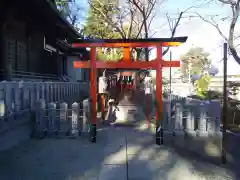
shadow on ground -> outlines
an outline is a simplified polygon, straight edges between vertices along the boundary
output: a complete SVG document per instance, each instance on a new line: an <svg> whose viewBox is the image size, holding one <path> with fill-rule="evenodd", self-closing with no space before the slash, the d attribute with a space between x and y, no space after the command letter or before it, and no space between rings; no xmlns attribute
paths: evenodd
<svg viewBox="0 0 240 180"><path fill-rule="evenodd" d="M54 139L30 140L11 149L0 153L0 180L94 180L201 180L209 179L228 180L240 180L237 166L239 157L238 153L239 149L238 145L239 139L237 136L228 135L226 148L227 147L228 156L231 160L229 164L224 166L220 165L220 161L219 157L211 158L207 156L206 149L206 142L198 140L198 150L204 154L204 157L190 151L186 150L186 146L191 146L191 142L182 147L178 146L172 141L165 139L163 145L159 146L155 144L155 137L153 133L145 128L139 128L138 123L135 127L115 127L106 125L98 128L97 139L97 143L93 144L89 142L88 138L84 137L77 139ZM141 98L137 99L144 109L144 102Z"/></svg>
<svg viewBox="0 0 240 180"><path fill-rule="evenodd" d="M28 180L78 180L165 180L178 180L213 179L216 177L219 179L237 179L235 169L229 166L222 166L212 163L205 159L201 158L189 153L184 150L173 146L169 143L159 146L155 145L155 139L152 133L147 130L143 130L127 127L111 127L107 126L98 130L98 140L96 144L91 144L86 138L76 139L53 139L31 140L10 150L0 153L0 180L17 180L21 179Z"/></svg>
<svg viewBox="0 0 240 180"><path fill-rule="evenodd" d="M186 180L191 179L239 179L238 171L232 163L224 166L219 163L219 159L216 161L212 161L211 158L199 156L199 155L180 147L175 145L171 142L165 142L164 145L158 146L154 145L155 139L154 140L145 142L141 147L145 147L138 149L137 153L134 154L133 158L129 160L129 164L136 159L142 159L137 163L141 166L140 164L145 164L145 168L150 170L152 175L151 179L182 179ZM143 137L147 138L151 133L143 131ZM132 144L128 142L128 147ZM155 146L155 149L150 148ZM143 153L147 151L149 153ZM139 170L144 168L138 168Z"/></svg>

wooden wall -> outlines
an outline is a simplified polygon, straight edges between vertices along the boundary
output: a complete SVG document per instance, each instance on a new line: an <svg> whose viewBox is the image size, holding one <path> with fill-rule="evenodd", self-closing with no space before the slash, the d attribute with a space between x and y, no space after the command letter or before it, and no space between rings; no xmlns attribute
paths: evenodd
<svg viewBox="0 0 240 180"><path fill-rule="evenodd" d="M20 21L12 20L5 23L3 38L3 47L4 59L2 59L5 63L5 68L7 66L11 66L13 71L33 72L37 73L50 74L59 75L59 63L62 63L61 58L63 58L53 51L52 53L48 51L44 50L44 34L38 29L31 29L29 32L28 26L32 26Z"/></svg>
<svg viewBox="0 0 240 180"><path fill-rule="evenodd" d="M12 65L12 69L18 71L25 71L27 70L28 62L28 45L27 38L25 35L25 25L26 24L15 21L12 20L5 23L4 34L4 42L5 48L4 46L5 58L6 62Z"/></svg>

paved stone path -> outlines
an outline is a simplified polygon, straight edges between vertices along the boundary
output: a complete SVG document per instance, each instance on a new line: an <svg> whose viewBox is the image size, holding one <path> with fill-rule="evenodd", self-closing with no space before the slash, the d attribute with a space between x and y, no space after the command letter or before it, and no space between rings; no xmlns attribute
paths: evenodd
<svg viewBox="0 0 240 180"><path fill-rule="evenodd" d="M215 180L237 180L236 175L230 170L224 167L217 166L207 163L196 158L181 156L172 148L164 146L158 146L154 144L154 139L152 134L146 132L124 127L109 127L98 130L98 143L92 144L86 139L53 139L31 140L5 152L0 152L0 180L204 180L208 179Z"/></svg>

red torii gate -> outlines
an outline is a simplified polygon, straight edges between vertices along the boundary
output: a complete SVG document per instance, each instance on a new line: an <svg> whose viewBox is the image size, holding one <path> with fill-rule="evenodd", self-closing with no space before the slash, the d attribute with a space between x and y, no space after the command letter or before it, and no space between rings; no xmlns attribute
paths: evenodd
<svg viewBox="0 0 240 180"><path fill-rule="evenodd" d="M160 116L157 112L156 123L156 144L160 144L160 133L159 129L160 125L160 119L162 119L162 67L180 67L180 61L164 61L162 58L162 47L167 47L178 46L182 43L186 42L187 37L175 37L173 38L161 38L139 39L86 39L82 40L80 39L73 43L72 46L73 48L86 47L90 47L90 61L74 61L73 65L75 69L76 68L91 68L90 79L90 86L91 108L91 120L92 126L91 130L92 142L96 142L96 127L97 113L96 108L97 96L96 94L97 90L96 83L97 69L156 69L156 99L159 107ZM96 61L96 47L124 48L124 54L123 61L119 62L108 62ZM157 58L154 60L146 62L138 61L131 61L130 56L130 48L139 48L139 47L143 48L150 47L156 47L157 51Z"/></svg>

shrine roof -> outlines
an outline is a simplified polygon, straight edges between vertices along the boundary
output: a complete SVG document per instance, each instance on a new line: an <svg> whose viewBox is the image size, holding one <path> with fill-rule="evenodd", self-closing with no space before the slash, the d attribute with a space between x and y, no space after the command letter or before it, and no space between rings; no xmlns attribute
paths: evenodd
<svg viewBox="0 0 240 180"><path fill-rule="evenodd" d="M167 42L178 42L182 43L186 42L188 37L187 36L183 36L183 37L164 38L156 38L140 39L78 39L73 43L145 43L152 42L150 43Z"/></svg>
<svg viewBox="0 0 240 180"><path fill-rule="evenodd" d="M61 14L57 9L56 5L54 0L41 0L40 2L36 1L36 5L39 5L36 7L40 8L41 13L45 13L46 14L48 18L46 20L54 19L54 23L55 25L59 32L60 34L61 32L62 36L68 36L72 38L76 38L80 37L80 35L75 29Z"/></svg>

